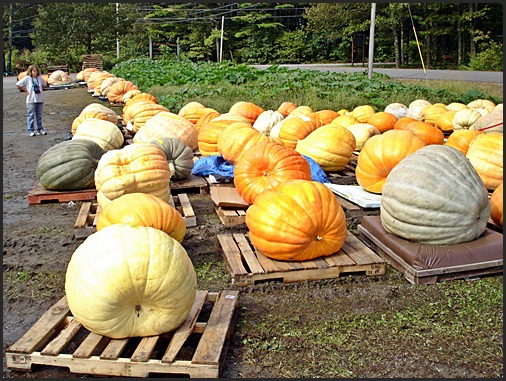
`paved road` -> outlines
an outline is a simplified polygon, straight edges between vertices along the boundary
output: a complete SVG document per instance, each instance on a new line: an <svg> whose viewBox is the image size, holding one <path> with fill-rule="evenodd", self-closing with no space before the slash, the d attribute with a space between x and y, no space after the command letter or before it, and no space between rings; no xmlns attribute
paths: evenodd
<svg viewBox="0 0 506 381"><path fill-rule="evenodd" d="M405 79L426 80L447 80L477 82L503 83L503 72L462 71L460 70L426 70L426 74L422 69L407 69L385 68L377 68L373 67L373 73L376 72L385 74L392 78ZM363 68L360 64L352 67L347 64L301 64L299 65L286 64L278 66L293 69L297 68L311 70L339 72L363 72L368 70L367 63ZM267 68L272 65L251 65L261 69Z"/></svg>

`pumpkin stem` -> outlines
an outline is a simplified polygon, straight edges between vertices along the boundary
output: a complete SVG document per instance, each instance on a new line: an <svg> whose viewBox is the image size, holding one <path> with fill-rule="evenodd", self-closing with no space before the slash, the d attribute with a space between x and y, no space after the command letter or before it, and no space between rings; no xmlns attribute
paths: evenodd
<svg viewBox="0 0 506 381"><path fill-rule="evenodd" d="M136 306L135 304L135 311L138 318L140 315L141 306L137 304Z"/></svg>
<svg viewBox="0 0 506 381"><path fill-rule="evenodd" d="M169 165L170 177L174 177L173 176L175 173L175 167L173 161L169 161Z"/></svg>
<svg viewBox="0 0 506 381"><path fill-rule="evenodd" d="M266 170L263 172L263 176L266 177L268 177L270 175L270 171Z"/></svg>
<svg viewBox="0 0 506 381"><path fill-rule="evenodd" d="M320 241L324 238L322 237L319 235L318 234L315 238L316 241Z"/></svg>

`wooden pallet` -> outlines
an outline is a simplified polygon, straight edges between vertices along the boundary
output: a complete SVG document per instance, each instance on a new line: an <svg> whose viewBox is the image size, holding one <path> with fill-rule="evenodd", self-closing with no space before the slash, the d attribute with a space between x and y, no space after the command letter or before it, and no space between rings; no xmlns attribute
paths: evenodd
<svg viewBox="0 0 506 381"><path fill-rule="evenodd" d="M74 225L74 239L84 239L96 232L96 225L98 217L101 211L101 208L97 202L86 201L88 202L83 202L76 221Z"/></svg>
<svg viewBox="0 0 506 381"><path fill-rule="evenodd" d="M215 210L222 223L227 227L241 225L245 223L246 211L249 205L238 193L235 187L210 187L210 194L215 206Z"/></svg>
<svg viewBox="0 0 506 381"><path fill-rule="evenodd" d="M186 179L173 181L170 182L171 194L176 195L182 193L187 193L208 194L209 192L207 183L203 177L190 174Z"/></svg>
<svg viewBox="0 0 506 381"><path fill-rule="evenodd" d="M369 247L384 258L386 262L403 274L406 280L412 284L434 284L438 282L450 280L471 278L483 275L495 274L503 272L503 268L502 249L501 252L501 257L494 260L456 265L447 267L441 267L426 269L416 269L393 250L360 224L358 228L361 240Z"/></svg>
<svg viewBox="0 0 506 381"><path fill-rule="evenodd" d="M82 68L83 70L87 68L95 68L99 70L103 70L103 58L101 54L93 54L91 55L83 55L82 58Z"/></svg>
<svg viewBox="0 0 506 381"><path fill-rule="evenodd" d="M236 226L240 225L245 224L246 213L246 209L232 208L224 208L215 206L215 210L219 218L223 225L227 227Z"/></svg>
<svg viewBox="0 0 506 381"><path fill-rule="evenodd" d="M345 167L345 168L339 171L326 172L328 180L333 184L348 185L357 184L355 172L356 168L357 162L352 154L352 158Z"/></svg>
<svg viewBox="0 0 506 381"><path fill-rule="evenodd" d="M96 201L92 202L83 202L74 226L74 239L84 239L95 232L96 232L96 223L101 211L101 208ZM177 210L182 216L187 228L197 226L196 217L187 194L178 194L180 195L170 197L169 204Z"/></svg>
<svg viewBox="0 0 506 381"><path fill-rule="evenodd" d="M65 72L68 73L69 73L69 69L68 65L49 65L45 68L47 69L47 74L49 74L49 75L56 71L60 70Z"/></svg>
<svg viewBox="0 0 506 381"><path fill-rule="evenodd" d="M238 291L221 291L220 293L198 290L195 301L187 318L178 329L161 335L141 338L112 339L90 332L74 319L69 309L65 296L47 311L24 336L6 350L5 356L7 367L17 371L31 371L34 364L69 368L70 373L104 376L137 377L149 377L153 375L166 375L205 378L218 378L223 370L231 334L234 328L238 313Z"/></svg>
<svg viewBox="0 0 506 381"><path fill-rule="evenodd" d="M345 274L364 274L370 276L377 276L384 275L386 265L385 261L349 232L345 244L337 253L330 256L308 261L298 262L279 261L268 258L252 245L248 237L243 234L218 234L217 238L229 272L231 277L232 284L239 286L246 286L265 281L281 280L285 283L317 280L340 277Z"/></svg>
<svg viewBox="0 0 506 381"><path fill-rule="evenodd" d="M196 217L187 194L185 193L181 193L177 195L171 195L169 200L169 204L179 211L182 216L187 228L192 227L198 226L197 225Z"/></svg>
<svg viewBox="0 0 506 381"><path fill-rule="evenodd" d="M45 188L41 185L39 181L36 181L32 189L28 193L28 204L38 204L52 202L58 202L60 203L72 201L87 201L96 199L97 190L93 188L81 190L69 191L55 191L49 190Z"/></svg>

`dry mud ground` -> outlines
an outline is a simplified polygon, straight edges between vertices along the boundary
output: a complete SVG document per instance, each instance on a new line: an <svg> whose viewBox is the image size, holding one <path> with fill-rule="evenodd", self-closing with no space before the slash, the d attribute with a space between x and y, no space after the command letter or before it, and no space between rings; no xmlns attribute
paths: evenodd
<svg viewBox="0 0 506 381"><path fill-rule="evenodd" d="M240 291L238 320L232 335L222 375L223 378L326 377L395 378L502 377L502 355L479 359L463 356L462 351L479 339L493 346L502 346L502 332L487 332L480 329L480 318L470 324L476 324L475 336L457 339L442 337L431 343L425 342L423 330L412 335L417 341L399 339L396 333L378 338L373 332L358 328L348 337L358 349L352 349L347 340L339 346L328 347L320 332L308 333L302 337L294 333L309 323L320 322L323 330L326 322L335 318L335 314L345 312L362 316L380 311L403 310L416 303L416 298L427 298L423 287L412 286L389 265L385 276L377 277L354 275L330 280L296 283L268 282L241 288L232 285L217 244L216 233L245 232L245 227L224 227L216 216L212 201L208 195L189 195L197 220L197 227L189 228L183 244L196 267L204 274L204 280L198 288L214 291L228 289ZM25 126L26 112L23 94L15 89L15 77L3 77L3 243L3 378L79 378L84 376L69 373L68 369L56 367L34 367L31 372L17 372L6 368L5 350L14 343L53 305L64 295L63 279L70 256L82 241L74 239L74 226L81 204L51 203L28 205L27 194L34 184L37 159L44 151L67 138L73 120L86 105L96 101L84 88L47 91L44 113L46 136L28 137ZM436 297L444 294L436 286L424 289ZM502 311L490 311L493 318L502 318ZM333 327L329 334L339 334L339 327ZM283 347L275 347L278 341L283 340ZM503 284L500 276L496 284Z"/></svg>

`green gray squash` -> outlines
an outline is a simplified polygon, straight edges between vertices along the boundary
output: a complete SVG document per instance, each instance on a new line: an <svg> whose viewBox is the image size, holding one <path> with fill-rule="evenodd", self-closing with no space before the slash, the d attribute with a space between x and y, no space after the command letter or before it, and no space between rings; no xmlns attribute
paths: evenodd
<svg viewBox="0 0 506 381"><path fill-rule="evenodd" d="M380 214L383 227L389 233L412 242L443 245L448 244L457 244L474 240L484 232L490 215L490 208L487 189L480 177L463 153L453 147L441 145L430 145L421 148L403 159L394 167L387 177L382 192Z"/></svg>
<svg viewBox="0 0 506 381"><path fill-rule="evenodd" d="M193 160L194 156L192 149L186 145L183 141L177 138L164 137L157 139L150 142L162 148L168 160L171 174L171 180L181 180L187 178L190 174L193 168L194 164Z"/></svg>
<svg viewBox="0 0 506 381"><path fill-rule="evenodd" d="M37 179L44 188L51 190L76 190L92 188L95 186L94 178L95 170L101 157L104 153L102 148L94 141L82 139L72 139L56 144L44 152L40 157L37 163L36 174Z"/></svg>

